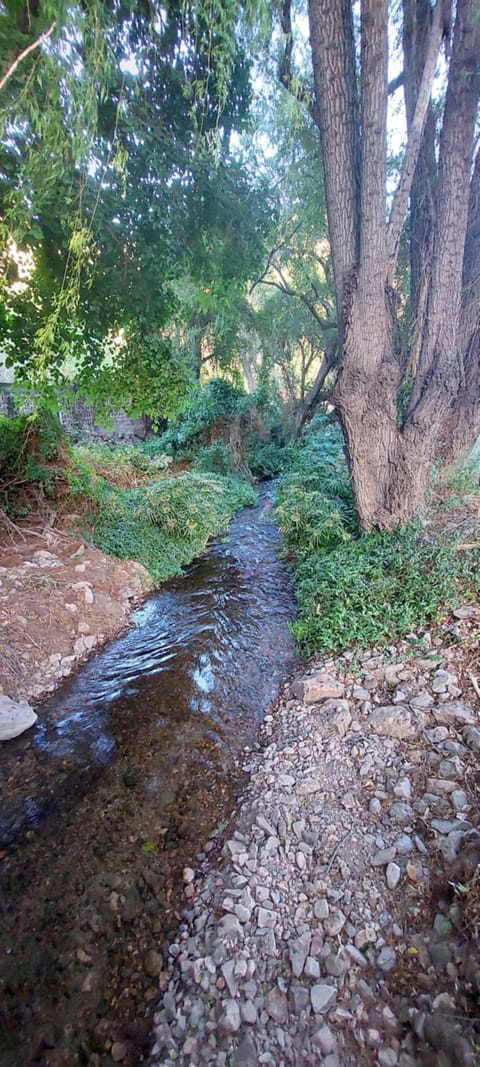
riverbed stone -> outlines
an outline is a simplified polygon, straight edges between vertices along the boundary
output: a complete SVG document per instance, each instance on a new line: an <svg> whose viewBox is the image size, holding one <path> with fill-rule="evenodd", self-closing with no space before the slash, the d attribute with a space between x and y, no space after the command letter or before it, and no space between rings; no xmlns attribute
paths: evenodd
<svg viewBox="0 0 480 1067"><path fill-rule="evenodd" d="M235 1000L230 999L223 1002L223 1010L218 1023L220 1030L227 1034L235 1034L240 1028L241 1022L239 1005Z"/></svg>
<svg viewBox="0 0 480 1067"><path fill-rule="evenodd" d="M337 991L335 987L324 983L317 983L311 987L310 994L312 1007L314 1014L322 1014L328 1011L336 999Z"/></svg>
<svg viewBox="0 0 480 1067"><path fill-rule="evenodd" d="M344 693L344 685L337 678L325 671L320 671L312 675L307 676L294 682L292 686L292 691L295 696L307 704L314 703L333 698L342 698Z"/></svg>
<svg viewBox="0 0 480 1067"><path fill-rule="evenodd" d="M407 707L402 705L387 705L378 708L369 716L369 722L375 733L384 736L402 739L413 737L416 732L411 714Z"/></svg>

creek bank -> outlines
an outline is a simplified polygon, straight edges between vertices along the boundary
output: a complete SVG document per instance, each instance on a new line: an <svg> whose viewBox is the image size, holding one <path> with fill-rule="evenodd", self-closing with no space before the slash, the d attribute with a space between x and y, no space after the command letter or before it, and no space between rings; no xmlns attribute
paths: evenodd
<svg viewBox="0 0 480 1067"><path fill-rule="evenodd" d="M169 1063L242 1067L323 1064L327 1067L417 1067L469 1067L475 1063L480 1031L476 1003L480 987L478 933L480 926L480 793L477 768L480 746L479 667L480 609L466 604L439 626L389 648L386 654L374 649L357 659L349 652L335 660L316 660L287 687L273 713L264 718L261 749L246 757L250 781L226 833L221 858L210 867L207 856L211 843L184 872L185 909L177 937L165 946L151 1067L164 1067Z"/></svg>
<svg viewBox="0 0 480 1067"><path fill-rule="evenodd" d="M117 635L127 623L131 610L154 584L143 566L133 561L121 561L105 555L93 547L60 531L52 530L34 537L26 530L24 539L2 548L0 572L0 691L15 700L32 700L36 702L56 688L87 656Z"/></svg>

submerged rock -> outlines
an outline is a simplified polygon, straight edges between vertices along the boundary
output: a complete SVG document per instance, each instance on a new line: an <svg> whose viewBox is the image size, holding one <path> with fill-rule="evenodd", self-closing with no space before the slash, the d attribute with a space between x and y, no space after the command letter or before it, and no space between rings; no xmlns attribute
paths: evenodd
<svg viewBox="0 0 480 1067"><path fill-rule="evenodd" d="M5 741L15 738L34 725L38 717L26 700L16 702L12 700L4 694L0 694L0 741Z"/></svg>

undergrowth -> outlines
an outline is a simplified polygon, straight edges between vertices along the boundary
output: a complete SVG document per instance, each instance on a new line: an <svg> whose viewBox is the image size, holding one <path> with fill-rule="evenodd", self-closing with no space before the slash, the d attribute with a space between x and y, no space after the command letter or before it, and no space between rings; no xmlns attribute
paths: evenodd
<svg viewBox="0 0 480 1067"><path fill-rule="evenodd" d="M256 493L248 482L210 473L186 472L162 480L146 487L129 490L104 490L98 505L98 512L86 516L91 532L89 536L95 545L103 551L121 558L135 559L144 565L156 582L181 573L184 566L203 551L209 539L218 535L225 530L233 514L239 507L256 504Z"/></svg>
<svg viewBox="0 0 480 1067"><path fill-rule="evenodd" d="M51 507L66 521L74 510L77 531L103 551L121 558L134 559L143 564L156 582L181 573L183 567L204 549L208 540L224 531L235 510L255 503L256 495L250 483L234 475L220 444L212 447L210 459L223 468L222 472L196 471L174 474L168 469L172 461L157 449L151 456L137 446L122 446L112 449L104 445L73 446L68 443L58 422L44 414L0 420L0 515L5 514L4 524L28 518L40 525Z"/></svg>
<svg viewBox="0 0 480 1067"><path fill-rule="evenodd" d="M340 430L323 419L317 419L303 446L295 452L291 468L283 478L276 506L276 516L283 534L284 554L291 562L296 583L298 603L298 618L292 629L305 653L336 653L348 647L383 646L436 619L451 606L480 593L479 549L460 548L466 532L441 523L427 528L414 524L383 535L377 532L361 535L357 525ZM450 476L451 485L458 491L465 488L465 474Z"/></svg>

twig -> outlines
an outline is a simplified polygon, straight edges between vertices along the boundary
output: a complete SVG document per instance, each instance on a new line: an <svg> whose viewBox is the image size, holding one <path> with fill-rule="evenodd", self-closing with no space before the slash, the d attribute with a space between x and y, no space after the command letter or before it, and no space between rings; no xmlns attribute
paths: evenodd
<svg viewBox="0 0 480 1067"><path fill-rule="evenodd" d="M467 550L480 549L480 541L478 542L470 542L462 543L456 546L456 551Z"/></svg>
<svg viewBox="0 0 480 1067"><path fill-rule="evenodd" d="M335 847L328 862L326 869L325 874L328 875L342 846L353 831L353 827L350 827L344 836L340 840Z"/></svg>
<svg viewBox="0 0 480 1067"><path fill-rule="evenodd" d="M16 59L0 81L0 91L2 91L5 86L23 60L50 37L54 30L56 25L55 20L48 30L26 48Z"/></svg>
<svg viewBox="0 0 480 1067"><path fill-rule="evenodd" d="M25 541L26 539L24 534L22 530L11 520L3 509L0 509L0 525L4 525L10 534L19 534L21 538Z"/></svg>

